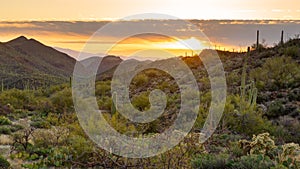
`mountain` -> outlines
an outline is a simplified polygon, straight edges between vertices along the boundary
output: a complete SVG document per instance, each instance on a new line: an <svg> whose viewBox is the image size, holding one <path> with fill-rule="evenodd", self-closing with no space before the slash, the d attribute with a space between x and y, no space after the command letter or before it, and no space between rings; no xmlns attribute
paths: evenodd
<svg viewBox="0 0 300 169"><path fill-rule="evenodd" d="M73 75L73 71L76 60L72 57L51 47L45 45L38 41L34 39L29 39L21 35L20 37L4 43L0 43L0 78L4 85L4 88L12 88L14 87L22 89L23 88L33 88L43 86L47 86L55 84L59 84L68 82L70 77ZM115 67L120 64L123 60L119 57L113 56L108 56L104 57L96 57L102 60L98 70L98 75L99 75Z"/></svg>
<svg viewBox="0 0 300 169"><path fill-rule="evenodd" d="M17 38L5 43L0 43L0 76L2 83L3 81L4 88L10 88L14 87L19 88L34 88L40 86L56 84L67 82L69 78L72 74L73 70L76 60L71 57L52 48L41 43L34 39L28 39L23 36Z"/></svg>
<svg viewBox="0 0 300 169"><path fill-rule="evenodd" d="M57 47L54 47L55 50L56 48L56 50L66 54L72 57L77 60L78 60L80 55L80 59L83 58L87 58L93 56L102 57L106 56L103 54L95 54L86 52L82 52L70 49Z"/></svg>
<svg viewBox="0 0 300 169"><path fill-rule="evenodd" d="M36 39L27 39L26 37L22 36L15 39L5 43L8 46L12 48L18 52L24 55L24 57L31 57L31 61L35 63L36 66L39 66L39 69L41 69L46 72L51 74L63 76L69 76L73 71L74 65L76 61L72 58L66 54L60 52L35 40Z"/></svg>

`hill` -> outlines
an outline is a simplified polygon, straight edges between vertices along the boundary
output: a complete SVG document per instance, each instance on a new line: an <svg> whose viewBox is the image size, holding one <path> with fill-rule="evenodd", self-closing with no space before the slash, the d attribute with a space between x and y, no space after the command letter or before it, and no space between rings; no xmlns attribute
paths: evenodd
<svg viewBox="0 0 300 169"><path fill-rule="evenodd" d="M51 47L45 45L38 41L34 39L28 39L24 36L20 36L20 37L4 43L0 43L0 78L3 83L4 88L17 88L22 89L27 88L31 88L31 89L39 87L54 85L68 82L73 73L74 66L77 61L72 57ZM103 59L98 71L98 74L105 72L122 62L121 58L113 56L107 56L103 58Z"/></svg>

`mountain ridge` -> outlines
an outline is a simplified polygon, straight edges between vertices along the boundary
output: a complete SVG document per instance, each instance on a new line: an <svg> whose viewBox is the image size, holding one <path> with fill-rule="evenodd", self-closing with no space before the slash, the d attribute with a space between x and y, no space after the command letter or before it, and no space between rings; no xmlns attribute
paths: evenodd
<svg viewBox="0 0 300 169"><path fill-rule="evenodd" d="M1 81L3 81L5 88L18 88L23 89L28 85L34 88L39 87L59 84L68 82L70 78L73 74L74 67L76 63L76 59L68 55L42 43L37 40L23 36L20 36L7 42L0 42L0 77ZM98 74L105 72L121 63L123 61L120 57L112 56L106 56L102 58L102 62L98 70Z"/></svg>

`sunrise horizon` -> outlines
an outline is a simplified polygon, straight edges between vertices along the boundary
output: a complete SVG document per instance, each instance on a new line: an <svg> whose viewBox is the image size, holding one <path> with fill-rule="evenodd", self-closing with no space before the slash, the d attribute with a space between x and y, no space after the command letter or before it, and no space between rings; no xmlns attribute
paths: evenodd
<svg viewBox="0 0 300 169"><path fill-rule="evenodd" d="M143 1L135 0L128 1L124 0L98 1L98 0L77 1L75 2L70 0L60 1L55 0L49 1L27 0L29 1L16 0L3 2L0 8L0 42L7 41L22 35L34 38L49 46L69 49L71 50L82 51L86 43L96 31L108 23L117 22L138 22L142 24L147 21L159 21L184 20L193 24L207 36L210 42L211 48L217 48L221 50L236 51L244 51L255 42L255 34L256 30L261 29L262 35L260 41L266 40L267 46L271 46L278 41L277 35L284 29L286 39L291 38L293 34L298 34L298 29L295 28L300 20L300 11L296 6L300 6L300 2L296 0L287 0L285 4L278 0L274 0L258 1L260 0L246 1L232 0L228 2L221 0L202 1L184 0L180 0L175 2L171 0L147 0ZM123 45L123 52L119 47L115 55L129 55L129 51L132 51L134 45L147 49L151 46L162 50L162 46L168 47L172 46L174 52L174 46L179 46L176 41L188 41L194 36L187 36L193 33L186 30L179 30L175 33L179 35L173 44L163 44L167 42L161 42L160 46L151 43L151 38L148 37L147 41L139 40L135 41L130 44ZM118 37L108 37L100 43L105 46L113 44L109 44ZM269 34L262 25L274 25L274 34ZM185 52L179 48L175 55L184 55ZM163 14L161 18L155 18L152 14ZM87 51L91 53L98 53L96 49ZM177 24L169 23L170 27ZM136 14L147 14L142 16ZM215 30L210 29L211 26Z"/></svg>

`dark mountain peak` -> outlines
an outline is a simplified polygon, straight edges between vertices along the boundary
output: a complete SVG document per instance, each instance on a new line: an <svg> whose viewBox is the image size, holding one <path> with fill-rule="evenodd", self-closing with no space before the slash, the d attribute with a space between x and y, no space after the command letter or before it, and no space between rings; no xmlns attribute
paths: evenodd
<svg viewBox="0 0 300 169"><path fill-rule="evenodd" d="M13 40L24 40L25 41L29 39L24 36L20 36L15 39Z"/></svg>
<svg viewBox="0 0 300 169"><path fill-rule="evenodd" d="M24 36L20 36L16 38L7 42L7 44L18 44L23 43L28 41L28 39Z"/></svg>
<svg viewBox="0 0 300 169"><path fill-rule="evenodd" d="M108 55L102 58L105 60L118 61L122 61L122 59L120 57L112 55Z"/></svg>

